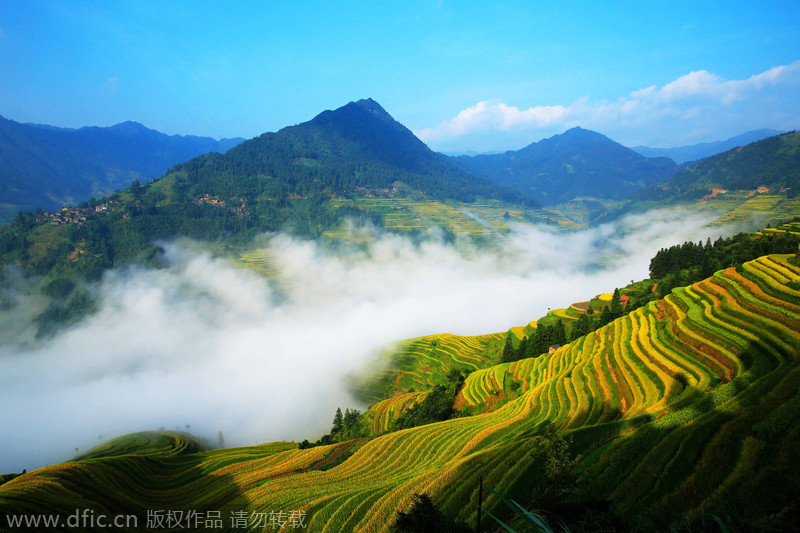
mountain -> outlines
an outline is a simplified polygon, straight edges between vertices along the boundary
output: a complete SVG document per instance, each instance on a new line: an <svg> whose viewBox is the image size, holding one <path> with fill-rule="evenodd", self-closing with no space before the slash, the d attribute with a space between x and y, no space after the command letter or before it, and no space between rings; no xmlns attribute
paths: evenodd
<svg viewBox="0 0 800 533"><path fill-rule="evenodd" d="M800 190L800 132L789 132L768 138L709 157L679 172L664 182L665 186L678 188L682 190L717 188L732 190L754 190L763 185L773 191L787 189L788 196L796 196Z"/></svg>
<svg viewBox="0 0 800 533"><path fill-rule="evenodd" d="M473 202L479 199L498 200L482 206L496 211L496 221L483 223L491 232L502 231L510 208L519 219L536 201L521 192L469 174L443 155L434 152L371 99L352 102L334 111L324 111L310 121L245 141L224 153L210 152L171 167L162 177L143 184L136 181L122 191L55 213L18 213L9 225L0 227L0 267L15 263L43 277L42 290L58 299L37 318L40 335L91 311L88 294L78 294L81 280L98 278L106 269L136 262L157 264L162 251L153 241L183 236L208 241L248 242L255 235L273 230L314 237L341 226L346 220L361 220L383 226L387 212L407 220L399 230L413 233L441 218L457 215L475 224L475 220L447 201ZM129 139L137 131L140 139L162 135L131 122L112 128ZM107 140L107 133L91 128L78 131L85 136L99 135ZM118 150L118 143L98 144L98 152ZM42 173L58 161L40 157ZM62 133L34 127L35 131L54 136ZM415 211L420 204L426 208L425 213ZM16 128L27 135L32 130ZM123 163L125 154L116 154Z"/></svg>
<svg viewBox="0 0 800 533"><path fill-rule="evenodd" d="M666 158L647 158L598 133L576 127L562 134L533 143L522 149L495 155L462 156L452 159L464 169L501 184L508 185L533 196L548 204L565 202L577 197L594 197L612 199L625 199L643 187L657 183L674 173L677 167L674 162Z"/></svg>
<svg viewBox="0 0 800 533"><path fill-rule="evenodd" d="M21 124L0 116L0 221L8 221L19 210L32 211L38 208L50 211L124 188L135 180L146 181L161 175L173 165L206 152L225 151L244 139L225 139L218 141L207 137L167 135L134 122L126 122L109 127L86 127L78 129L57 128L45 125Z"/></svg>
<svg viewBox="0 0 800 533"><path fill-rule="evenodd" d="M695 161L741 146L783 133L777 130L765 129L760 129L747 132L725 140L670 148L655 148L644 146L636 146L631 149L647 157L667 157L679 164Z"/></svg>
<svg viewBox="0 0 800 533"><path fill-rule="evenodd" d="M176 167L175 171L185 173L184 179L189 183L204 183L195 193L207 193L224 197L249 197L254 199L260 195L272 197L290 194L305 196L318 193L359 196L397 194L398 187L407 193L421 193L435 198L473 202L477 197L494 198L516 203L534 205L533 199L518 191L475 176L462 169L445 156L432 151L407 128L393 119L379 104L371 99L364 99L333 110L324 111L308 122L284 128L277 132L264 134L241 144L224 155L204 156Z"/></svg>

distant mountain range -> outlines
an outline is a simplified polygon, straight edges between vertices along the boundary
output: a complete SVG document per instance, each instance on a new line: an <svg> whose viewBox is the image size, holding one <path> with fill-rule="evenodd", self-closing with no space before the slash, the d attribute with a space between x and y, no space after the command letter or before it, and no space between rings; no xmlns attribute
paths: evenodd
<svg viewBox="0 0 800 533"><path fill-rule="evenodd" d="M241 138L216 140L208 137L167 135L134 122L126 122L109 127L88 127L73 129L34 124L23 124L0 117L0 221L8 221L19 210L54 210L66 205L71 205L127 187L135 180L146 181L159 176L175 164L206 152L224 152L241 142Z"/></svg>
<svg viewBox="0 0 800 533"><path fill-rule="evenodd" d="M661 181L670 176L677 170L677 165L667 157L648 158L598 133L577 127L562 134L533 143L519 150L496 154L454 157L453 161L468 171L501 184L510 186L535 197L545 204L552 204L565 202L577 197L596 197L614 199L628 198L638 190Z"/></svg>
<svg viewBox="0 0 800 533"><path fill-rule="evenodd" d="M644 146L636 146L631 149L647 157L667 157L679 164L696 161L731 149L739 146L743 146L782 133L781 131L769 129L760 129L747 132L725 140L670 148L655 148Z"/></svg>
<svg viewBox="0 0 800 533"><path fill-rule="evenodd" d="M449 157L431 150L372 99L364 99L321 114L307 122L249 140L167 135L131 121L108 127L62 128L37 124L22 124L0 117L0 222L9 222L17 211L54 210L123 189L136 180L144 182L163 175L173 166L180 171L177 182L182 190L255 200L257 190L264 197L306 196L322 192L339 195L408 194L415 192L436 198L471 202L480 197L527 205L554 204L581 197L621 200L671 177L681 168L676 163L707 156L770 135L774 130L756 130L724 141L666 149L639 147L629 149L599 133L577 127L515 151Z"/></svg>

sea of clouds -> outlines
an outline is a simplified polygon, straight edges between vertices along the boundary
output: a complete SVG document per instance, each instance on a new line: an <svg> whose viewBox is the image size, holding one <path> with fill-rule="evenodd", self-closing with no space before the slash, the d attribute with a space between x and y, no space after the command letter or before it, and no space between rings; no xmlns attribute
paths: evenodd
<svg viewBox="0 0 800 533"><path fill-rule="evenodd" d="M0 472L18 472L66 460L114 436L141 430L182 429L215 442L221 430L227 446L255 444L279 440L313 440L329 430L335 407L359 407L344 387L346 376L364 367L384 346L401 339L441 332L469 335L503 331L541 317L550 308L564 307L648 276L649 259L663 246L733 233L734 228L708 227L711 216L664 211L626 217L618 221L578 232L562 232L546 227L518 224L495 250L477 249L468 241L445 242L434 230L423 241L367 230L369 245L332 247L282 234L264 236L259 244L277 274L269 279L229 259L217 258L190 243L166 244L166 269L128 268L109 272L92 289L99 300L99 311L46 340L34 340L29 322L44 305L40 297L29 295L21 278L0 326Z"/></svg>

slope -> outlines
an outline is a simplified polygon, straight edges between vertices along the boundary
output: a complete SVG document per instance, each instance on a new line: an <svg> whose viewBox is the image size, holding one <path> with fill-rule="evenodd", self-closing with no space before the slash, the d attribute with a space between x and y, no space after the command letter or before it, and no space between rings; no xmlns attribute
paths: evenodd
<svg viewBox="0 0 800 533"><path fill-rule="evenodd" d="M679 172L663 184L667 187L674 187L682 190L719 188L729 190L745 190L752 191L764 186L774 193L784 189L791 198L800 191L800 133L789 132L752 143L708 158Z"/></svg>
<svg viewBox="0 0 800 533"><path fill-rule="evenodd" d="M48 211L71 205L124 188L135 180L146 181L161 175L174 164L207 152L225 151L244 139L224 139L219 141L207 137L167 135L133 122L125 122L109 127L86 127L78 129L53 128L49 126L22 124L0 117L0 199L0 222L9 220L18 210L33 211L38 208Z"/></svg>
<svg viewBox="0 0 800 533"><path fill-rule="evenodd" d="M278 510L301 514L310 531L385 531L396 511L407 507L414 493L426 492L445 513L475 525L479 481L525 503L536 502L533 491L547 482L539 463L544 428L552 425L572 438L570 448L578 457L579 485L569 493L574 501L608 500L618 518L652 531L691 521L708 509L726 502L749 514L747 524L785 527L797 513L798 470L794 445L800 433L797 417L800 412L800 333L800 267L795 257L767 256L745 263L741 269L729 268L637 310L547 355L486 370L521 383L520 396L489 412L391 433L374 439L275 453L275 449L240 448L170 458L112 457L56 465L23 475L0 486L0 512L38 514L44 509L65 515L80 507L145 515L147 509L193 510L227 517L243 511L247 517ZM470 403L482 403L480 379L470 376L464 386ZM493 513L502 515L501 505L491 496L485 503ZM734 525L738 518L729 512L726 521Z"/></svg>
<svg viewBox="0 0 800 533"><path fill-rule="evenodd" d="M647 158L617 143L598 133L576 127L562 134L533 143L522 149L501 154L455 157L454 161L468 171L533 195L546 204L562 203L577 197L593 197L613 199L621 199L629 197L640 188L656 183L673 174L677 167L673 161L665 158Z"/></svg>
<svg viewBox="0 0 800 533"><path fill-rule="evenodd" d="M469 174L452 163L447 157L432 151L372 99L349 103L335 110L324 111L310 121L272 133L267 133L243 143L223 156L214 155L199 158L174 168L177 173L186 172L185 179L191 188L201 182L204 191L225 199L235 196L253 201L260 197L306 196L318 193L356 196L401 196L418 193L436 198L473 202L477 197L494 198L512 202L533 204L532 200L524 194Z"/></svg>

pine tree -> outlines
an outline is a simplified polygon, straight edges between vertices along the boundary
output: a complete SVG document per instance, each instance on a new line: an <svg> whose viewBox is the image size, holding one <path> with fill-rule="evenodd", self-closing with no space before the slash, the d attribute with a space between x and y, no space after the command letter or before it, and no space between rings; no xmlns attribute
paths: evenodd
<svg viewBox="0 0 800 533"><path fill-rule="evenodd" d="M567 339L566 332L564 324L562 320L558 320L553 330L553 333L551 341L551 345L562 345L567 343Z"/></svg>
<svg viewBox="0 0 800 533"><path fill-rule="evenodd" d="M338 432L343 429L344 421L341 409L338 406L333 420L333 425L330 433L333 434Z"/></svg>
<svg viewBox="0 0 800 533"><path fill-rule="evenodd" d="M511 332L508 332L506 336L503 350L501 358L501 362L512 362L516 360L516 352L513 346Z"/></svg>
<svg viewBox="0 0 800 533"><path fill-rule="evenodd" d="M611 313L615 318L620 317L622 313L620 293L619 289L615 288L611 301L610 308Z"/></svg>

